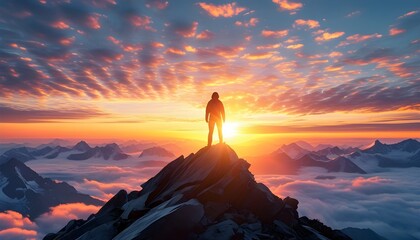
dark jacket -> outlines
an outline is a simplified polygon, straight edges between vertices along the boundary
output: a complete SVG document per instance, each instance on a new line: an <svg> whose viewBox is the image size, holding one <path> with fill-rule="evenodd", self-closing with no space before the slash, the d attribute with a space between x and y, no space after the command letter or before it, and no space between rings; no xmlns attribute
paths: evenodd
<svg viewBox="0 0 420 240"><path fill-rule="evenodd" d="M225 112L223 104L220 100L216 99L211 99L208 103L206 109L206 118L205 116L206 121L209 121L209 115L211 120L221 120L225 121Z"/></svg>

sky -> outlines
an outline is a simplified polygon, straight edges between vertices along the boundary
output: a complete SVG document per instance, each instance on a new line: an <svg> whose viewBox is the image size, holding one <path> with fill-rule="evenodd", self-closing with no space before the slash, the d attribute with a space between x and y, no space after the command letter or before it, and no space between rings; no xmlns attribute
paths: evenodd
<svg viewBox="0 0 420 240"><path fill-rule="evenodd" d="M170 138L206 140L207 128L204 118L204 109L213 91L218 91L226 109L227 121L224 129L229 140L237 143L263 138L397 138L420 137L420 2L413 0L344 0L340 1L270 0L214 1L163 0L1 0L0 5L0 130L2 140L29 138L78 138L163 139Z"/></svg>

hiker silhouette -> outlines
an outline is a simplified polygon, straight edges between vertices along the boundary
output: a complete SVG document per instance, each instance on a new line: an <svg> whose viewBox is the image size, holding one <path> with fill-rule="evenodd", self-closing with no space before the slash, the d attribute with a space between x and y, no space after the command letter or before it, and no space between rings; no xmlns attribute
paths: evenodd
<svg viewBox="0 0 420 240"><path fill-rule="evenodd" d="M212 94L212 98L208 103L206 109L206 113L205 118L206 122L208 122L209 129L208 138L208 146L212 145L213 132L216 123L218 130L219 142L223 144L223 142L222 119L224 123L225 121L225 113L223 104L219 99L219 95L216 91Z"/></svg>

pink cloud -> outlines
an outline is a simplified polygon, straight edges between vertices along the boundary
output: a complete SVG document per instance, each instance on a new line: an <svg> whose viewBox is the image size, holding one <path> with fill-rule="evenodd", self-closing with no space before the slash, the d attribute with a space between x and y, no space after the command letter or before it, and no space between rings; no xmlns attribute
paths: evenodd
<svg viewBox="0 0 420 240"><path fill-rule="evenodd" d="M376 177L365 178L363 177L359 177L353 180L352 182L352 186L357 188L358 187L363 187L363 186L379 184L384 183L388 183L392 182L391 180L382 178L378 176L374 176Z"/></svg>
<svg viewBox="0 0 420 240"><path fill-rule="evenodd" d="M165 9L169 4L169 2L165 0L146 0L146 7L150 8L152 7L156 8L160 10Z"/></svg>
<svg viewBox="0 0 420 240"><path fill-rule="evenodd" d="M99 20L99 14L96 14L88 16L86 20L86 24L89 28L94 29L100 29L101 27Z"/></svg>
<svg viewBox="0 0 420 240"><path fill-rule="evenodd" d="M252 18L248 21L236 21L235 24L237 26L242 26L246 27L257 26L255 25L259 22L258 18Z"/></svg>
<svg viewBox="0 0 420 240"><path fill-rule="evenodd" d="M398 19L404 18L409 16L417 14L419 11L415 10L417 11L413 11L407 12L407 13L403 15L398 17Z"/></svg>
<svg viewBox="0 0 420 240"><path fill-rule="evenodd" d="M292 2L288 0L272 0L273 2L274 3L278 5L280 10L295 11L300 9L303 5L302 3L296 2Z"/></svg>
<svg viewBox="0 0 420 240"><path fill-rule="evenodd" d="M178 56L182 56L186 54L186 52L180 49L174 47L170 47L172 48L168 48L166 51L166 54L169 54Z"/></svg>
<svg viewBox="0 0 420 240"><path fill-rule="evenodd" d="M156 31L150 25L152 22L151 18L147 16L140 16L134 15L129 18L131 24L136 27L139 28L152 31Z"/></svg>
<svg viewBox="0 0 420 240"><path fill-rule="evenodd" d="M72 44L74 42L75 38L76 37L66 37L68 38L63 38L59 40L59 43L64 46L68 46Z"/></svg>
<svg viewBox="0 0 420 240"><path fill-rule="evenodd" d="M289 31L287 29L285 30L280 30L276 31L268 30L263 30L261 33L261 35L267 38L280 38L284 37L288 35Z"/></svg>
<svg viewBox="0 0 420 240"><path fill-rule="evenodd" d="M381 34L375 33L374 34L366 35L355 34L347 37L346 39L347 40L342 42L337 46L345 46L351 44L353 44L369 40L370 39L381 38L382 36Z"/></svg>
<svg viewBox="0 0 420 240"><path fill-rule="evenodd" d="M116 38L112 36L108 36L107 39L116 45L119 45L120 43L120 41L116 39Z"/></svg>
<svg viewBox="0 0 420 240"><path fill-rule="evenodd" d="M310 20L297 19L296 21L295 19L294 26L306 26L310 28L310 29L319 27L320 26L318 21L309 19Z"/></svg>
<svg viewBox="0 0 420 240"><path fill-rule="evenodd" d="M398 35L403 33L407 30L396 28L391 28L389 31L389 35L392 36Z"/></svg>
<svg viewBox="0 0 420 240"><path fill-rule="evenodd" d="M246 10L246 8L241 7L237 6L236 2L219 5L210 4L202 2L198 3L198 5L203 9L210 15L214 17L232 17L237 15Z"/></svg>

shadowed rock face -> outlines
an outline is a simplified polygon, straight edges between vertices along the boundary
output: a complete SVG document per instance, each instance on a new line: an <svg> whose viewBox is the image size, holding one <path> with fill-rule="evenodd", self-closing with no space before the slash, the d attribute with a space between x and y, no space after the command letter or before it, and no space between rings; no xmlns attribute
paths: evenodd
<svg viewBox="0 0 420 240"><path fill-rule="evenodd" d="M122 190L118 193L97 213L85 221L72 221L56 234L49 234L43 239L178 239L316 239L320 239L321 233L313 228L308 223L304 225L298 217L298 200L288 197L283 200L272 194L268 188L262 184L256 182L253 176L248 170L250 165L243 159L239 159L235 152L228 146L224 144L220 144L204 148L186 158L182 156L168 164L154 177L142 185L142 190L129 193ZM338 234L329 234L335 239L350 239L337 230Z"/></svg>

